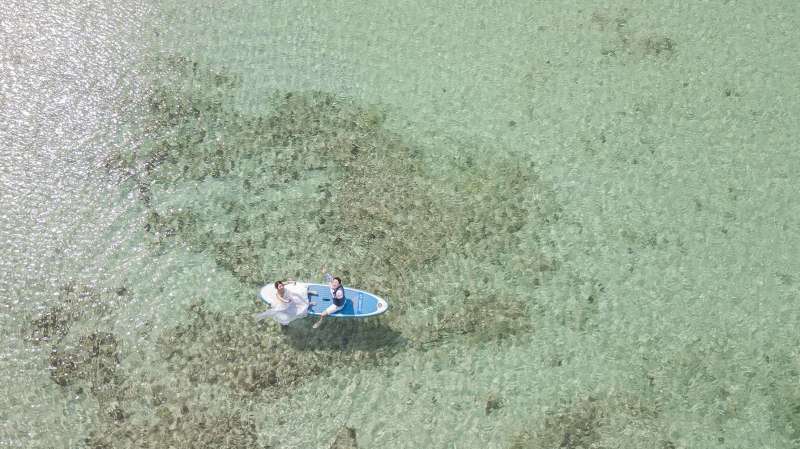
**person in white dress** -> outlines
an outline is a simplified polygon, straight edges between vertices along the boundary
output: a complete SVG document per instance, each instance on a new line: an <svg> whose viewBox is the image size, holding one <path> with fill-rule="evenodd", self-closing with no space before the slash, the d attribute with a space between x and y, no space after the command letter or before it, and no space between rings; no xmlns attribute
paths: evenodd
<svg viewBox="0 0 800 449"><path fill-rule="evenodd" d="M307 316L309 307L317 304L314 302L309 302L308 295L317 295L317 292L308 290L308 284L304 283L298 283L292 280L286 280L282 281L277 281L271 286L264 287L263 293L265 298L270 305L270 309L264 312L255 315L255 321L257 322L269 317L281 324L285 326L297 319Z"/></svg>

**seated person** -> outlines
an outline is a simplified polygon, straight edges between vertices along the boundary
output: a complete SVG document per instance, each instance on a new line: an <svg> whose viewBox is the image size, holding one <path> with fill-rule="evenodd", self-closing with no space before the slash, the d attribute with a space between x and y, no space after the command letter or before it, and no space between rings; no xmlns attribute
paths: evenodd
<svg viewBox="0 0 800 449"><path fill-rule="evenodd" d="M260 321L267 317L271 318L285 326L296 319L304 317L308 314L308 308L317 304L314 302L309 302L308 295L317 295L317 292L308 290L308 284L300 283L289 280L276 281L274 285L266 288L265 298L271 306L269 310L255 315L255 322Z"/></svg>
<svg viewBox="0 0 800 449"><path fill-rule="evenodd" d="M322 321L329 315L337 312L343 308L346 302L346 299L344 295L344 288L340 278L331 276L328 272L326 266L322 270L330 288L333 302L321 315L319 321L312 327L317 330L321 325Z"/></svg>

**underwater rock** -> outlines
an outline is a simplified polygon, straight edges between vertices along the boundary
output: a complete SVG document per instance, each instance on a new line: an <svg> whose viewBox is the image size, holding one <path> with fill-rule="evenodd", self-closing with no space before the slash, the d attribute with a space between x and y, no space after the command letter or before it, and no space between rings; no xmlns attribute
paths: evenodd
<svg viewBox="0 0 800 449"><path fill-rule="evenodd" d="M527 430L524 430L511 437L509 444L509 449L527 449L537 447L534 444L535 439L531 432Z"/></svg>
<svg viewBox="0 0 800 449"><path fill-rule="evenodd" d="M189 382L180 380L169 385L159 383L151 374L139 372L126 380L124 386L118 386L114 398L94 396L99 399L99 408L92 421L93 425L85 442L88 447L111 448L192 447L237 448L260 448L269 447L258 441L256 422L251 415L243 411L247 409L247 404L237 402L235 398L222 396L218 399Z"/></svg>
<svg viewBox="0 0 800 449"><path fill-rule="evenodd" d="M596 407L594 398L589 397L578 409L570 413L557 415L548 426L557 434L562 435L559 447L592 447L596 439L596 431L602 424L602 413L599 415Z"/></svg>
<svg viewBox="0 0 800 449"><path fill-rule="evenodd" d="M55 304L37 318L32 321L30 332L24 337L28 341L36 344L43 342L49 343L56 342L64 338L69 332L71 326L81 320L91 320L99 322L107 322L110 318L110 313L115 300L129 293L127 287L121 287L114 289L97 289L72 283L67 283L58 288Z"/></svg>
<svg viewBox="0 0 800 449"><path fill-rule="evenodd" d="M357 444L356 433L355 429L351 428L347 426L342 426L339 430L337 434L336 438L330 448L331 449L357 449L358 445Z"/></svg>
<svg viewBox="0 0 800 449"><path fill-rule="evenodd" d="M520 431L511 438L509 447L516 449L532 447L587 448L596 447L599 428L603 426L603 411L597 409L595 398L590 397L580 403L573 409L567 412L558 414L546 420L543 435L527 429Z"/></svg>
<svg viewBox="0 0 800 449"><path fill-rule="evenodd" d="M544 420L543 427L529 426L514 435L509 443L511 448L541 447L582 448L602 447L601 432L619 434L626 428L637 425L653 430L656 423L654 419L659 413L658 406L629 394L617 393L600 400L590 396L575 402L562 411L549 416Z"/></svg>
<svg viewBox="0 0 800 449"><path fill-rule="evenodd" d="M36 319L32 320L30 332L25 337L27 341L36 344L46 343L51 347L46 364L52 382L77 395L90 394L105 407L121 394L121 386L126 376L120 369L120 338L112 332L115 302L131 293L129 287L105 288L94 288L71 282L58 287L56 303ZM119 420L125 416L122 410L114 410L116 406L110 406L110 413ZM87 329L95 330L87 334Z"/></svg>
<svg viewBox="0 0 800 449"><path fill-rule="evenodd" d="M179 238L197 252L206 254L243 283L255 287L267 282L271 273L296 276L290 267L318 267L321 260L335 260L345 284L381 286L377 293L391 292L392 313L379 319L400 330L410 341L423 344L448 336L470 335L475 339L492 340L530 331L527 305L518 305L519 282L524 286L560 268L560 263L542 250L523 242L535 239L545 246L549 227L561 219L562 212L552 188L528 157L478 143L458 143L460 154L450 157L384 127L386 114L381 106L361 104L352 99L318 91L276 94L264 114L238 112L233 101L237 77L224 70L224 77L187 59L173 56L158 60L139 149L108 160L109 169L132 174L131 188L165 185L170 189L149 188L145 205L149 211L148 229L156 238L160 250L168 239ZM488 313L480 291L469 297L456 294L448 300L448 309L462 311L425 322L426 331L419 333L419 324L404 314L412 306L420 315L436 317L442 306L424 301L439 294L440 283L459 283L468 276L498 276L518 281L489 286L510 313ZM160 193L185 188L204 192L203 206L184 206L179 213L164 212L170 199ZM464 261L473 267L471 273L459 273L448 265L454 261ZM430 272L446 273L448 279L432 279Z"/></svg>
<svg viewBox="0 0 800 449"><path fill-rule="evenodd" d="M189 326L177 326L166 331L158 342L160 352L174 373L194 384L207 383L222 386L243 397L266 395L273 398L287 395L297 387L326 373L335 367L365 367L392 355L396 352L395 342L383 340L392 331L373 325L362 326L356 323L327 323L325 336L313 335L309 322L290 326L287 337L278 332L254 334L252 321L245 315L230 316L206 311L202 304L195 304L188 310L191 320Z"/></svg>
<svg viewBox="0 0 800 449"><path fill-rule="evenodd" d="M227 270L237 278L246 284L257 285L261 285L268 278L267 273L262 264L257 263L261 257L261 247L258 242L254 242L249 239L238 239L233 241L215 243L214 247L215 259L218 266Z"/></svg>
<svg viewBox="0 0 800 449"><path fill-rule="evenodd" d="M248 415L234 409L222 409L212 406L193 403L191 408L185 407L180 411L175 411L167 405L151 408L142 408L137 411L136 418L120 422L104 421L98 422L85 441L87 446L93 448L136 448L167 447L188 448L192 447L205 448L265 448L270 447L259 442L255 421Z"/></svg>
<svg viewBox="0 0 800 449"><path fill-rule="evenodd" d="M503 407L504 403L503 399L498 395L492 394L487 400L485 408L485 414L488 416L493 412Z"/></svg>
<svg viewBox="0 0 800 449"><path fill-rule="evenodd" d="M409 338L411 342L420 345L437 341L446 336L462 335L473 338L478 341L500 340L528 331L527 327L530 322L527 305L519 302L516 298L505 296L499 296L488 302L479 295L453 308L436 312L432 319L424 322L421 328Z"/></svg>
<svg viewBox="0 0 800 449"><path fill-rule="evenodd" d="M605 11L596 11L592 13L591 20L593 22L597 25L600 31L606 31L606 29L612 30L618 33L622 31L626 26L632 12L627 8L621 8L614 14L610 14Z"/></svg>
<svg viewBox="0 0 800 449"><path fill-rule="evenodd" d="M119 382L117 370L120 361L117 349L119 338L112 333L98 332L79 338L76 343L66 340L54 346L50 354L50 373L52 381L60 386L65 387L70 386L82 381L88 385L91 392L96 396L104 396L114 391L113 386Z"/></svg>
<svg viewBox="0 0 800 449"><path fill-rule="evenodd" d="M167 238L182 233L189 232L195 225L195 218L192 212L188 210L171 210L164 212L160 212L152 209L144 229L149 232L159 239Z"/></svg>
<svg viewBox="0 0 800 449"><path fill-rule="evenodd" d="M664 54L674 54L678 45L671 39L667 37L657 37L651 36L642 40L642 44L645 54L656 56Z"/></svg>
<svg viewBox="0 0 800 449"><path fill-rule="evenodd" d="M35 344L46 343L52 345L48 361L51 380L62 387L75 387L81 391L86 389L98 398L106 398L116 394L116 385L121 382L117 368L119 364L119 356L118 349L119 339L112 331L113 307L116 301L131 293L127 287L99 289L68 282L59 288L57 302L32 323L30 333L26 336L26 340ZM93 328L98 330L87 335L72 331L78 324L82 328Z"/></svg>
<svg viewBox="0 0 800 449"><path fill-rule="evenodd" d="M51 308L40 317L32 322L33 330L26 336L26 340L34 343L45 342L49 342L52 340L59 340L68 334L70 325L78 318L78 312L64 309L66 308L56 306Z"/></svg>
<svg viewBox="0 0 800 449"><path fill-rule="evenodd" d="M628 24L633 15L631 9L622 8L614 14L606 11L595 11L592 15L590 21L598 27L599 31L611 34L611 38L608 42L608 46L601 51L602 55L613 57L621 55L631 55L635 54L660 57L668 57L674 55L677 50L677 43L670 37L649 35L639 39L633 31L629 29Z"/></svg>

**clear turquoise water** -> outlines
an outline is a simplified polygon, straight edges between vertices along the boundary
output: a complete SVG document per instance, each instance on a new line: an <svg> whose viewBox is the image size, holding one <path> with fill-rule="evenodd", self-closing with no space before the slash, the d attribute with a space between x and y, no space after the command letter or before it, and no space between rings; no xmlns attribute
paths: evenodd
<svg viewBox="0 0 800 449"><path fill-rule="evenodd" d="M798 333L798 117L798 5L787 1L713 1L683 6L618 1L600 5L577 0L555 5L520 2L261 2L10 2L0 17L4 51L0 57L0 323L0 447L491 447L652 447L657 448L798 447L800 440L800 339ZM280 277L316 280L323 264L357 287L377 292L393 305L389 313L371 321L332 322L315 332L306 321L294 323L285 335L275 323L253 323L259 286Z"/></svg>

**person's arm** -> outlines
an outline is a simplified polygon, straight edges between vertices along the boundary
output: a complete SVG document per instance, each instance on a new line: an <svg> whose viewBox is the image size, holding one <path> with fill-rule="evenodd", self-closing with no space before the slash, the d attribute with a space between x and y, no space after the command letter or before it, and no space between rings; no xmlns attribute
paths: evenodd
<svg viewBox="0 0 800 449"><path fill-rule="evenodd" d="M329 284L333 282L333 278L328 272L326 267L325 266L322 270L323 275L325 276L326 280Z"/></svg>

